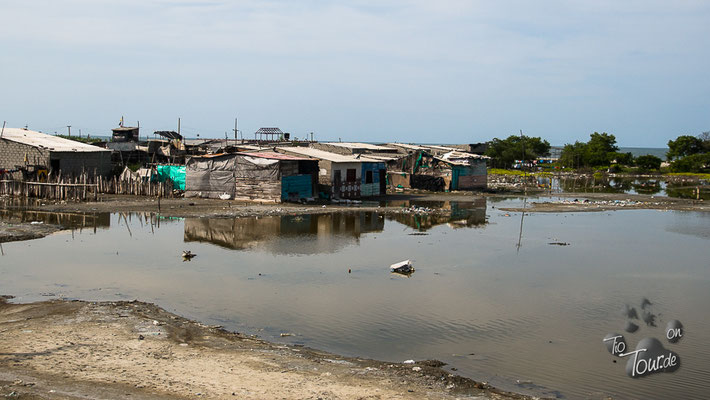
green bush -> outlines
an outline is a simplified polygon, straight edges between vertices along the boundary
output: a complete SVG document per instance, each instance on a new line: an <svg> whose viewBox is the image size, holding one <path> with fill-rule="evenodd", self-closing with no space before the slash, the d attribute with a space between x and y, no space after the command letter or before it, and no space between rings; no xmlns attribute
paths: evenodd
<svg viewBox="0 0 710 400"><path fill-rule="evenodd" d="M692 154L676 160L671 163L670 168L671 172L695 172L699 173L709 171L710 169L710 153L703 153L701 154Z"/></svg>
<svg viewBox="0 0 710 400"><path fill-rule="evenodd" d="M662 162L661 158L651 155L643 155L638 157L637 157L635 162L641 172L642 171L659 170Z"/></svg>

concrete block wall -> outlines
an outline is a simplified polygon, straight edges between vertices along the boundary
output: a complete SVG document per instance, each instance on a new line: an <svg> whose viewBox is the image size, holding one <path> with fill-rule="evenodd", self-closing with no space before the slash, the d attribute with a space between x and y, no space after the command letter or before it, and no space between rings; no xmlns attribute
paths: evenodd
<svg viewBox="0 0 710 400"><path fill-rule="evenodd" d="M16 166L25 166L25 155L27 155L28 163L34 165L43 165L49 167L49 153L45 150L41 150L37 148L12 141L3 139L0 139L0 169L12 170L16 168ZM12 176L19 179L22 175L20 173L16 173Z"/></svg>

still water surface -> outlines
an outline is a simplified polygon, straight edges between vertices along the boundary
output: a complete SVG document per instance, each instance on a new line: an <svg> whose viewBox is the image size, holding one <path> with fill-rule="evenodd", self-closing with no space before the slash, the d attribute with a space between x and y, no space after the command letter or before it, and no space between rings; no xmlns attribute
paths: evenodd
<svg viewBox="0 0 710 400"><path fill-rule="evenodd" d="M62 216L75 230L32 241L3 244L0 260L0 293L16 295L19 302L61 297L95 300L138 299L153 302L185 316L276 341L302 344L342 354L396 361L433 358L447 362L456 372L506 389L563 398L706 398L710 390L710 315L706 310L710 300L710 214L651 210L629 210L599 213L525 215L521 237L521 214L498 211L498 207L518 205L519 200L480 200L468 203L430 203L423 206L443 206L451 211L451 216L398 215L384 216L373 212L229 219L162 219L152 215L100 215L83 218ZM622 332L626 319L619 313L624 303L639 308L642 298L649 298L658 317L657 327L642 326L636 334L625 334L632 349L642 337L663 338L666 321L679 318L687 334L678 344L662 343L680 355L682 368L673 374L658 374L636 380L625 376L625 359L615 363L601 342L606 333ZM389 264L411 258L417 270L410 278L388 273ZM183 249L198 254L191 262L182 262ZM47 214L23 215L32 220L51 218ZM23 217L4 213L4 219ZM553 242L566 242L568 246L549 245ZM295 336L281 338L285 331Z"/></svg>

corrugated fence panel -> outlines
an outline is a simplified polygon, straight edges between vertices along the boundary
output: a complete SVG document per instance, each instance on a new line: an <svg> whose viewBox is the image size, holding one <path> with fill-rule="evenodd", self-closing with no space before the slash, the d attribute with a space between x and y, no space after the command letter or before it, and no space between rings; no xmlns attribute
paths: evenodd
<svg viewBox="0 0 710 400"><path fill-rule="evenodd" d="M282 178L282 187L281 196L282 200L296 200L304 198L308 198L313 196L312 183L312 176L308 174L303 175L296 175L286 176Z"/></svg>

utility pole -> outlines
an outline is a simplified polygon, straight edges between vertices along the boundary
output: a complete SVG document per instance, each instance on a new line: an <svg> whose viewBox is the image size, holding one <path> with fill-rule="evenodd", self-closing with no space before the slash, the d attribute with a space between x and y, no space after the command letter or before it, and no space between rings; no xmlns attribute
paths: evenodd
<svg viewBox="0 0 710 400"><path fill-rule="evenodd" d="M176 133L180 134L181 126L181 121L179 117L178 120L178 132Z"/></svg>
<svg viewBox="0 0 710 400"><path fill-rule="evenodd" d="M81 130L80 128L79 130L79 137L80 139L82 135Z"/></svg>
<svg viewBox="0 0 710 400"><path fill-rule="evenodd" d="M68 136L71 137L71 125L69 125L67 126L68 130Z"/></svg>
<svg viewBox="0 0 710 400"><path fill-rule="evenodd" d="M1 129L0 134L0 138L2 138L2 136L3 136L6 123L6 121L3 121L2 131Z"/></svg>
<svg viewBox="0 0 710 400"><path fill-rule="evenodd" d="M235 118L234 132L235 144L238 138L238 120L239 119Z"/></svg>

